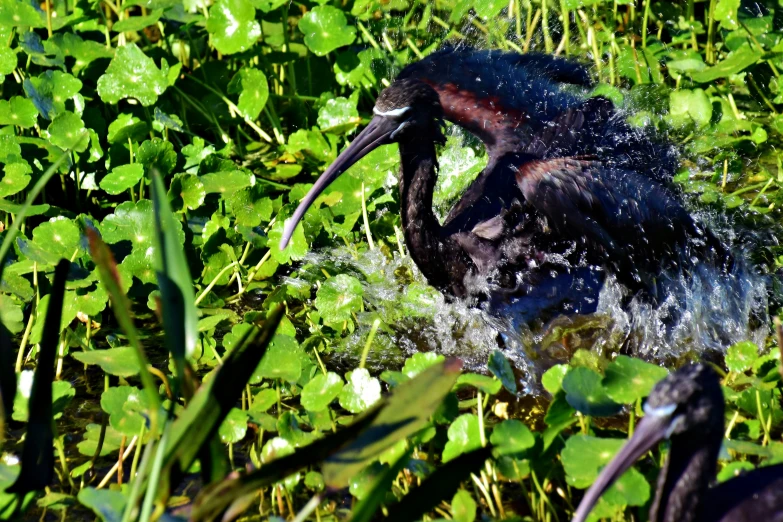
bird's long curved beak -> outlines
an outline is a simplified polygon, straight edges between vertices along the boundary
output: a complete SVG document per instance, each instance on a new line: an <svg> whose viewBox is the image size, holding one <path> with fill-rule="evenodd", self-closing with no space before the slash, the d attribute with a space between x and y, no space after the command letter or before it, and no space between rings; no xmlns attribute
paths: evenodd
<svg viewBox="0 0 783 522"><path fill-rule="evenodd" d="M633 436L621 449L610 463L604 468L595 481L585 494L571 522L585 522L592 509L604 492L626 471L642 456L660 441L668 437L673 422L670 410L668 413L650 412L639 422Z"/></svg>
<svg viewBox="0 0 783 522"><path fill-rule="evenodd" d="M344 172L363 157L376 148L380 146L391 142L391 136L401 123L384 117L375 116L368 125L354 140L351 144L318 179L308 193L301 201L291 218L286 221L280 243L280 250L284 249L290 240L296 227L308 209L325 189Z"/></svg>

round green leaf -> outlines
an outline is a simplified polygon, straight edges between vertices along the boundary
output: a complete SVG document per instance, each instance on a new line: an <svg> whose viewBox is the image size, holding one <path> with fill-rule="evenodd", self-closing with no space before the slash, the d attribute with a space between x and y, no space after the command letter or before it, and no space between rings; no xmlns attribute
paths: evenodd
<svg viewBox="0 0 783 522"><path fill-rule="evenodd" d="M648 395L656 383L668 374L666 369L642 360L622 355L619 355L606 369L602 384L608 395L613 400L622 404L630 404Z"/></svg>
<svg viewBox="0 0 783 522"><path fill-rule="evenodd" d="M101 180L99 184L101 188L111 195L116 195L120 194L139 183L144 174L144 167L139 163L133 163L119 166L112 169L110 173Z"/></svg>
<svg viewBox="0 0 783 522"><path fill-rule="evenodd" d="M527 426L518 420L513 419L511 420L506 420L495 426L489 440L493 445L496 455L508 455L520 453L534 446L535 442L534 436Z"/></svg>
<svg viewBox="0 0 783 522"><path fill-rule="evenodd" d="M114 104L125 98L135 98L144 106L152 106L169 85L169 68L164 59L162 69L158 68L152 58L146 56L142 50L137 47L135 43L130 43L117 49L116 53L105 73L98 79L97 91L102 100L107 103Z"/></svg>
<svg viewBox="0 0 783 522"><path fill-rule="evenodd" d="M232 408L221 424L218 431L221 442L228 444L238 442L245 437L247 430L248 414L243 410L236 408Z"/></svg>
<svg viewBox="0 0 783 522"><path fill-rule="evenodd" d="M451 504L453 520L457 522L474 522L476 516L477 504L468 491L464 490L459 490L452 499Z"/></svg>
<svg viewBox="0 0 783 522"><path fill-rule="evenodd" d="M110 415L109 422L113 428L127 436L137 435L149 416L149 406L145 393L139 388L128 386L110 387L102 393L100 403L102 409Z"/></svg>
<svg viewBox="0 0 783 522"><path fill-rule="evenodd" d="M247 50L256 42L261 35L261 28L255 20L255 10L251 2L247 0L219 0L210 8L206 26L207 30L210 34L212 43L218 51L224 54L231 54Z"/></svg>
<svg viewBox="0 0 783 522"><path fill-rule="evenodd" d="M47 130L50 136L50 142L54 145L63 149L70 149L79 152L85 151L89 144L89 134L81 118L77 115L69 111L65 111L57 116L49 126Z"/></svg>
<svg viewBox="0 0 783 522"><path fill-rule="evenodd" d="M129 347L120 347L84 352L72 352L72 356L77 360L87 365L98 365L107 374L124 377L129 377L135 375L139 372L139 367L138 358L133 348Z"/></svg>
<svg viewBox="0 0 783 522"><path fill-rule="evenodd" d="M356 29L347 25L346 18L342 10L331 6L318 6L309 11L299 22L298 26L301 32L305 35L304 40L308 48L318 56L322 56L340 47L351 44L355 39Z"/></svg>
<svg viewBox="0 0 783 522"><path fill-rule="evenodd" d="M2 179L0 179L0 199L17 193L25 189L28 185L31 179L31 167L25 162L19 162L4 165L4 173Z"/></svg>
<svg viewBox="0 0 783 522"><path fill-rule="evenodd" d="M301 397L301 403L308 411L320 411L326 409L331 402L340 395L344 385L341 377L337 374L329 371L326 375L322 374L316 375L303 389Z"/></svg>
<svg viewBox="0 0 783 522"><path fill-rule="evenodd" d="M0 100L0 125L15 125L24 128L34 127L37 122L38 112L34 104L31 100L16 95L9 100Z"/></svg>
<svg viewBox="0 0 783 522"><path fill-rule="evenodd" d="M725 357L725 362L729 371L737 373L743 373L752 367L755 361L758 357L758 347L755 343L748 341L744 341L733 345L729 348Z"/></svg>
<svg viewBox="0 0 783 522"><path fill-rule="evenodd" d="M342 97L338 97L327 101L325 105L319 110L317 122L322 131L337 134L341 134L354 129L360 121L355 101Z"/></svg>
<svg viewBox="0 0 783 522"><path fill-rule="evenodd" d="M268 82L262 71L254 68L246 67L240 70L239 74L241 82L241 90L238 103L238 107L244 116L252 120L256 120L265 106L269 96Z"/></svg>
<svg viewBox="0 0 783 522"><path fill-rule="evenodd" d="M416 353L406 360L402 369L402 373L409 378L412 378L431 366L432 366L445 359L444 355L437 354L433 352L424 352L422 353Z"/></svg>
<svg viewBox="0 0 783 522"><path fill-rule="evenodd" d="M359 280L352 276L344 274L338 274L322 284L316 294L315 305L326 323L337 323L350 320L353 312L357 312L361 309L363 301L363 289Z"/></svg>
<svg viewBox="0 0 783 522"><path fill-rule="evenodd" d="M583 367L571 368L563 379L562 388L566 393L566 399L569 404L578 411L588 416L609 416L618 413L622 406L616 403L609 398L601 384L601 376L593 370Z"/></svg>
<svg viewBox="0 0 783 522"><path fill-rule="evenodd" d="M298 345L295 339L291 337L277 334L274 338L255 371L251 382L257 382L260 378L276 379L280 379L291 382L296 382L300 377L302 370L301 360Z"/></svg>
<svg viewBox="0 0 783 522"><path fill-rule="evenodd" d="M481 447L481 441L478 417L473 414L463 414L452 423L448 430L448 441L445 446L442 457L445 463L463 454Z"/></svg>
<svg viewBox="0 0 783 522"><path fill-rule="evenodd" d="M341 406L352 413L359 413L367 409L381 398L381 388L380 383L377 378L371 376L369 372L363 368L359 368L346 374L347 383L343 388L339 395L339 402Z"/></svg>
<svg viewBox="0 0 783 522"><path fill-rule="evenodd" d="M542 376L541 381L542 385L547 391L553 395L556 395L562 386L562 382L569 369L569 366L565 364L559 364L561 365L556 365L548 369Z"/></svg>
<svg viewBox="0 0 783 522"><path fill-rule="evenodd" d="M184 210L184 207L193 210L200 207L204 202L206 195L206 191L202 182L195 175L186 173L175 175L172 179L168 194L169 200L172 205L172 209L176 211Z"/></svg>

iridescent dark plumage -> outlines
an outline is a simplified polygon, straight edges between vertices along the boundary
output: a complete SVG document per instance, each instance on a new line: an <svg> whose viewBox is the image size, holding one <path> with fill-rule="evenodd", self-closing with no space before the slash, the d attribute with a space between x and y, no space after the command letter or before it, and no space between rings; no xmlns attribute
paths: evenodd
<svg viewBox="0 0 783 522"><path fill-rule="evenodd" d="M671 441L670 449L658 478L656 493L650 508L650 522L783 522L783 464L758 469L710 488L716 472L718 455L723 438L724 424L724 400L717 375L707 365L697 364L684 367L661 381L653 390L645 406L646 415L637 426L633 436L605 468L585 495L572 522L584 522L602 493L629 468L661 440L667 438Z"/></svg>
<svg viewBox="0 0 783 522"><path fill-rule="evenodd" d="M283 246L306 210L326 186L363 155L381 144L398 142L401 156L400 186L402 221L409 253L430 283L450 295L488 300L495 309L513 308L519 318L529 320L547 312L587 313L595 310L605 270L611 270L629 289L657 299L660 273L687 268L694 257L725 256L719 242L698 227L668 186L676 161L674 150L629 127L607 99L586 97L589 75L581 66L556 57L447 48L407 67L377 101L373 120L316 183L287 224ZM431 208L437 169L436 144L442 143L441 119L460 125L483 141L489 156L488 164L441 224Z"/></svg>

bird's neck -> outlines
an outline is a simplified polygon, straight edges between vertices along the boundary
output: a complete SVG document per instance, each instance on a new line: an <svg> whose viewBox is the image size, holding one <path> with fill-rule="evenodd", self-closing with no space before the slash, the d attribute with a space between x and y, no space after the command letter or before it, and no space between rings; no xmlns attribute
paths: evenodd
<svg viewBox="0 0 783 522"><path fill-rule="evenodd" d="M443 290L449 288L453 294L459 295L463 294L461 286L468 266L463 254L452 240L443 237L441 225L433 211L433 197L437 174L437 162L434 139L423 133L415 139L407 139L400 142L401 170L400 190L402 210L401 214L406 243L412 258L430 284ZM439 135L439 129L433 129L433 135Z"/></svg>
<svg viewBox="0 0 783 522"><path fill-rule="evenodd" d="M699 520L704 509L704 502L710 482L715 477L720 440L706 441L702 440L672 440L671 449L659 476L656 496L650 511L650 522L694 522Z"/></svg>

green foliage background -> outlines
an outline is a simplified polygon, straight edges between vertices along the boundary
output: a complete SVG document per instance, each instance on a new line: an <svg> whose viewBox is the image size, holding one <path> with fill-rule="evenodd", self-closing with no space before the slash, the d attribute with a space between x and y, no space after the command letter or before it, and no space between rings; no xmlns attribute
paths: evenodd
<svg viewBox="0 0 783 522"><path fill-rule="evenodd" d="M108 294L86 236L91 229L110 247L117 262L116 273L155 373L163 380L157 400L167 400L182 358L168 359L161 332L159 272L168 273L199 310L181 319L193 336L181 342L189 364L206 383L247 332L282 302L286 314L241 398L219 427L219 438L234 470L261 466L342 428L392 390L444 357L397 347L395 333L431 323L442 298L417 275L400 242L395 146L378 149L337 181L308 213L287 250L277 249L284 222L311 184L370 115L374 99L402 67L447 43L566 55L590 64L598 93L627 109L633 124L652 127L684 147L684 165L676 181L715 212L732 213L762 229L778 230L783 168L777 147L783 128L783 9L773 1L744 5L738 0L672 2L579 0L319 0L104 0L54 1L0 0L0 165L0 222L22 225L3 270L0 285L0 319L14 337L19 389L0 441L0 514L12 495L1 492L15 480L32 376L44 332L55 266L61 257L71 261L62 313L53 397L57 480L47 492L27 499L29 514L120 520L141 453L158 437L145 430L156 409L142 390L136 344L111 313ZM318 499L311 520L362 519L367 497L391 507L449 461L491 445L493 457L427 511L427 518L564 520L625 435L627 421L605 420L626 406L632 424L646 395L665 369L606 351L580 350L544 374L543 385L553 398L516 399L517 385L506 357L485 345L491 376L463 373L426 429L399 441L351 479L347 495ZM727 441L720 479L753 465L781 460L778 347L772 338L766 347L744 342L731 348L726 358ZM316 463L253 495L242 516L290 518L331 483ZM443 149L436 207L443 213L486 162L482 149L457 132ZM627 474L602 500L595 513L615 520L638 519L648 501L660 454ZM185 254L173 268L160 267L156 228L160 225ZM195 466L184 490L157 499L161 510L192 501L203 485L195 482ZM753 253L762 270L773 271L783 266L782 252L772 244ZM159 174L174 220L156 217L151 185ZM34 187L52 165L56 173L32 203L23 222L16 218ZM109 469L124 449L130 449L122 486ZM313 249L327 255L306 258Z"/></svg>

